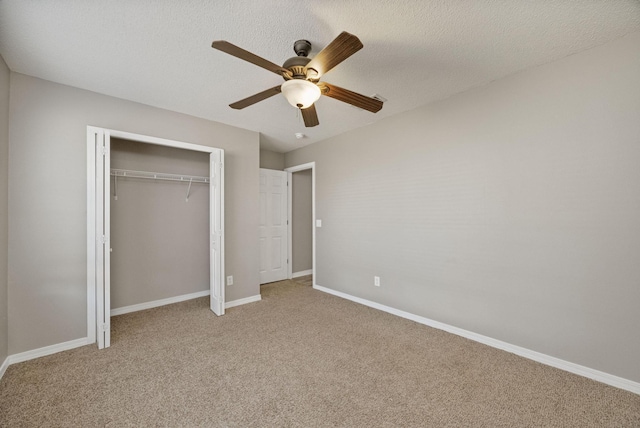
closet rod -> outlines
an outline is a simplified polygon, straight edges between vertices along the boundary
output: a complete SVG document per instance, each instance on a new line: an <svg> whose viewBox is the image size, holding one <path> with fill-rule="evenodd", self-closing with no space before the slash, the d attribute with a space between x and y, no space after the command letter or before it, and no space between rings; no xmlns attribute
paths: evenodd
<svg viewBox="0 0 640 428"><path fill-rule="evenodd" d="M133 178L150 179L170 181L176 181L194 183L209 183L209 177L177 174L161 173L157 172L141 171L118 169L111 169L111 176Z"/></svg>

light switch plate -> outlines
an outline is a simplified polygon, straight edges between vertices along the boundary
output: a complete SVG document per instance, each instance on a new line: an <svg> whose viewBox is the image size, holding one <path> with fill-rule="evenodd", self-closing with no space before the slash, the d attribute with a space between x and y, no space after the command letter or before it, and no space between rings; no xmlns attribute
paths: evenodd
<svg viewBox="0 0 640 428"><path fill-rule="evenodd" d="M316 227L322 227L322 220L318 219L316 221Z"/></svg>

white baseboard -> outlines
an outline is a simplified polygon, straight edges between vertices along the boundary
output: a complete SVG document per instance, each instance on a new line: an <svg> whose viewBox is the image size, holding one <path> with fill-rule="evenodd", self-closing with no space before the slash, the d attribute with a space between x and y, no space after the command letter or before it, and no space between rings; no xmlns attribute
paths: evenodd
<svg viewBox="0 0 640 428"><path fill-rule="evenodd" d="M210 290L203 291L162 299L128 306L112 309L110 312L111 316L121 315L124 314L148 309L180 302L193 299L210 295Z"/></svg>
<svg viewBox="0 0 640 428"><path fill-rule="evenodd" d="M261 296L260 294L248 297L231 301L225 303L225 309L226 309L246 304L259 301L261 300Z"/></svg>
<svg viewBox="0 0 640 428"><path fill-rule="evenodd" d="M9 362L9 357L6 357L2 364L1 366L0 364L0 378L1 380L8 367L10 363Z"/></svg>
<svg viewBox="0 0 640 428"><path fill-rule="evenodd" d="M478 342L496 348L527 358L534 361L604 383L640 395L640 383L567 361L525 348L443 323L354 296L314 284L313 288L318 290L404 318Z"/></svg>
<svg viewBox="0 0 640 428"><path fill-rule="evenodd" d="M313 271L312 269L308 269L308 270L292 273L292 279L295 278L305 276L312 275Z"/></svg>
<svg viewBox="0 0 640 428"><path fill-rule="evenodd" d="M210 290L203 291L169 298L118 308L111 310L111 316L121 315L124 314L153 308L166 305L180 302L210 295ZM261 295L256 295L245 298L227 302L225 304L225 308L229 308L255 302L261 300Z"/></svg>
<svg viewBox="0 0 640 428"><path fill-rule="evenodd" d="M16 354L10 355L7 357L8 365L17 363L64 351L87 345L94 343L88 338L86 337L40 348Z"/></svg>

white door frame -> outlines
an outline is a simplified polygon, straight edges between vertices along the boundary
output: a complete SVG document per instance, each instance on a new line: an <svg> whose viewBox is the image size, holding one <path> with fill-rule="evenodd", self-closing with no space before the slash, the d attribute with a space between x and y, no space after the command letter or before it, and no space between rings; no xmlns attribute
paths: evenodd
<svg viewBox="0 0 640 428"><path fill-rule="evenodd" d="M288 223L288 259L291 263L288 263L288 279L292 279L292 267L293 263L292 248L292 225L293 221L292 210L292 189L293 185L292 178L292 173L311 169L312 181L312 267L313 283L315 286L316 280L316 218L315 185L316 181L315 166L315 161L283 169L287 172L287 179L290 184L288 187L288 217L290 220Z"/></svg>
<svg viewBox="0 0 640 428"><path fill-rule="evenodd" d="M217 201L213 189L210 193L210 233L210 242L212 246L217 241L220 256L216 264L219 268L217 275L211 271L210 286L213 297L214 286L220 296L219 313L224 314L225 291L224 282L225 253L224 238L224 150L217 148L172 140L98 127L87 126L87 336L90 343L96 343L96 331L98 324L96 309L99 300L103 299L96 293L96 274L97 270L96 247L97 238L96 229L97 222L96 197L96 185L98 181L96 165L96 144L95 135L102 133L111 137L129 140L144 143L171 147L201 152L210 153L210 159L219 154L220 173L219 201ZM219 229L215 231L211 212L218 207L219 203ZM214 182L215 169L211 165L210 170L210 183Z"/></svg>

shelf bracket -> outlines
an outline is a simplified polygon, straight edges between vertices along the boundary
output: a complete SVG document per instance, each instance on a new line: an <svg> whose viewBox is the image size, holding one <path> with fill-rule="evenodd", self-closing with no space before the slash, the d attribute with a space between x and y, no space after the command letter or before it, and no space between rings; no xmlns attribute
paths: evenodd
<svg viewBox="0 0 640 428"><path fill-rule="evenodd" d="M189 184L186 197L186 202L188 202L190 193L190 191L193 179L191 178L190 177Z"/></svg>

